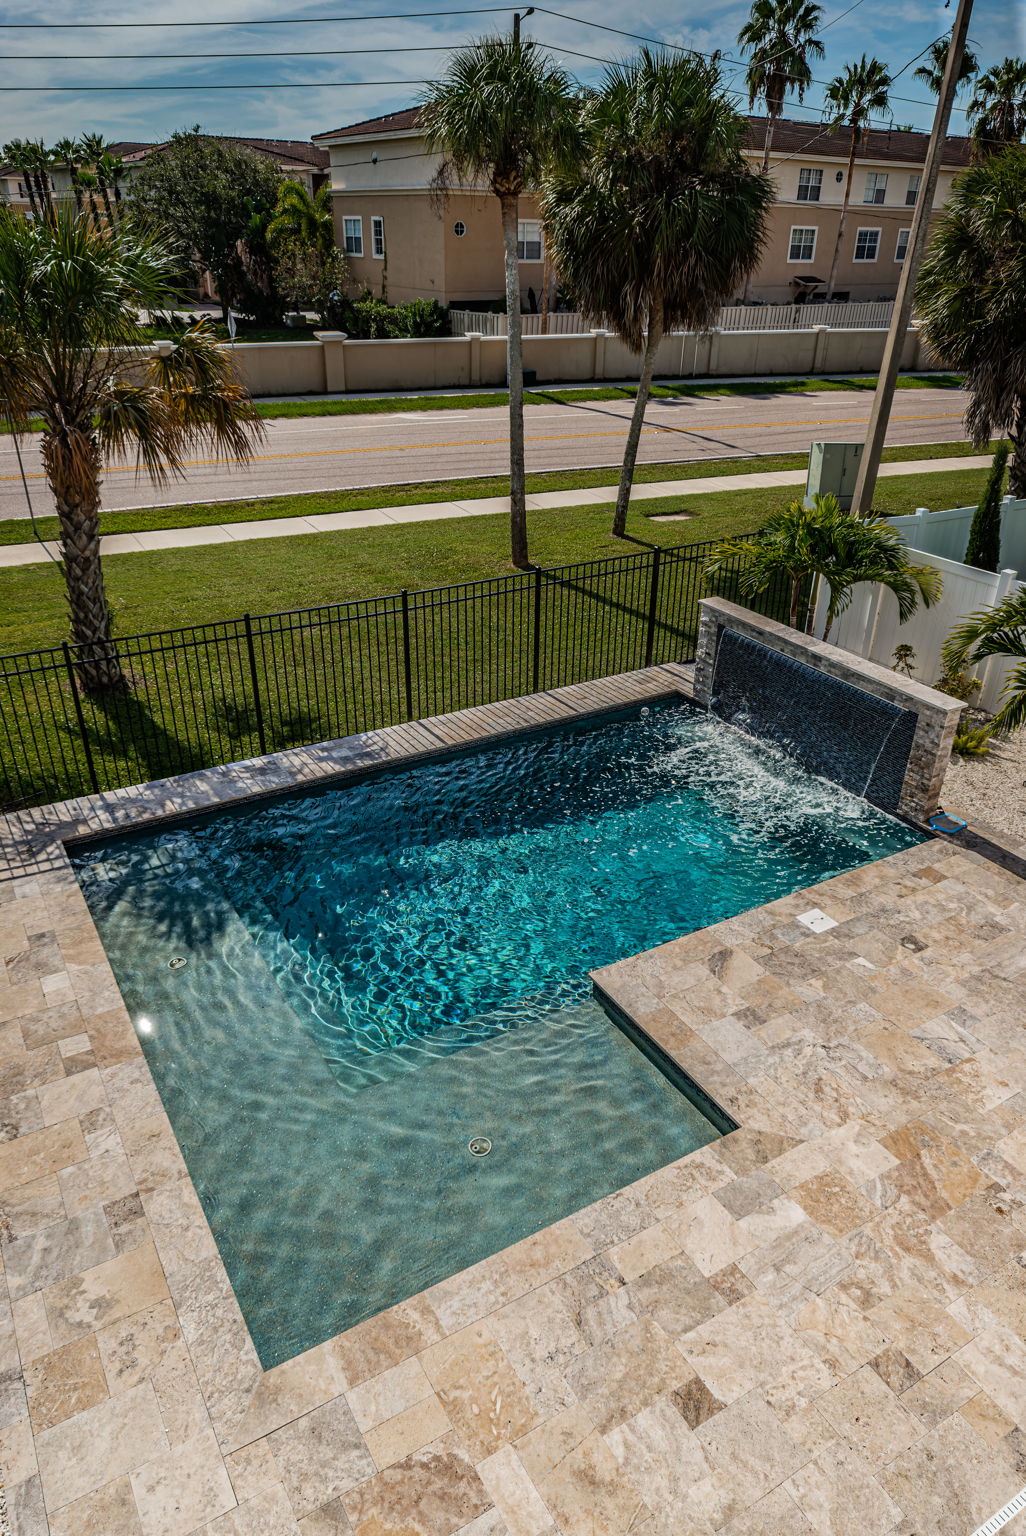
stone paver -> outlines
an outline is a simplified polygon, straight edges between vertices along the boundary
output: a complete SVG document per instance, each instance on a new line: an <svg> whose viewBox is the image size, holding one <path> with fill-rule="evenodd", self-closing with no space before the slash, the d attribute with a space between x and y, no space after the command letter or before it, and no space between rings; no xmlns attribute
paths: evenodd
<svg viewBox="0 0 1026 1536"><path fill-rule="evenodd" d="M967 1536L1026 1483L1026 1035L1026 883L976 854L936 839L604 969L596 985L709 1089L741 1128L690 1156L270 1372L261 1371L202 1217L185 1251L175 1213L187 1189L168 1124L106 962L74 958L95 952L95 929L62 847L67 836L135 824L509 731L508 704L10 817L3 826L7 873L0 883L1 1240L5 1257L0 1472L18 1536L254 1536L742 1536L756 1531L841 1536ZM527 727L685 687L680 669L664 668L521 701L519 722ZM815 904L838 923L821 935L798 928L792 918ZM43 983L64 976L57 1003Z"/></svg>

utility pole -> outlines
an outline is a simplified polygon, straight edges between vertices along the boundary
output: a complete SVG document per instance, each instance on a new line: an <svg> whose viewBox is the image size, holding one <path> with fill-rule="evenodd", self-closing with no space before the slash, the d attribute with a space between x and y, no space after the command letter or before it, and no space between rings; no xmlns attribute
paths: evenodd
<svg viewBox="0 0 1026 1536"><path fill-rule="evenodd" d="M513 42L519 49L520 41L521 20L534 14L534 7L530 6L523 13L515 12L513 18Z"/></svg>
<svg viewBox="0 0 1026 1536"><path fill-rule="evenodd" d="M960 0L950 40L946 65L913 219L909 243L901 273L853 497L852 511L867 516L871 508L899 365L911 314L915 282L925 247L947 131L965 46L972 8L972 0Z"/></svg>

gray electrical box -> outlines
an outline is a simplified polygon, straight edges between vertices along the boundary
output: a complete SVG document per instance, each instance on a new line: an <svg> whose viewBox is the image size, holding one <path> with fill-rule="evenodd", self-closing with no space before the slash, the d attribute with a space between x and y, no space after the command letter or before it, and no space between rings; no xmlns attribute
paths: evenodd
<svg viewBox="0 0 1026 1536"><path fill-rule="evenodd" d="M834 494L843 510L850 510L852 503L859 466L864 447L863 443L829 442L813 442L810 446L805 501L807 506L815 494Z"/></svg>

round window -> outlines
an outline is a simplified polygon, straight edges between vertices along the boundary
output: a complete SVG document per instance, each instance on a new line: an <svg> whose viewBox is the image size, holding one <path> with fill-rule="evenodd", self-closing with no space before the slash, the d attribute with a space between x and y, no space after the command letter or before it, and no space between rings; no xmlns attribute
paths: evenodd
<svg viewBox="0 0 1026 1536"><path fill-rule="evenodd" d="M453 228L453 232L456 237L463 237L466 232L466 224L462 221L455 221Z"/></svg>

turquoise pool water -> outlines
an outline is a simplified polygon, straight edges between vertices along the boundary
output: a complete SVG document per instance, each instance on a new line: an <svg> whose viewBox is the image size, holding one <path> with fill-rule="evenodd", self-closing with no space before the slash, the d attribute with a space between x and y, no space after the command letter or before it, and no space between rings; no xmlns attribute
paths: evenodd
<svg viewBox="0 0 1026 1536"><path fill-rule="evenodd" d="M677 703L540 734L242 812L216 814L154 835L116 839L76 855L78 873L264 1366L283 1360L714 1139L719 1133L666 1062L643 1053L591 1000L587 971L917 842L915 832L731 728ZM488 1156L472 1157L467 1145L477 1135L491 1140Z"/></svg>

